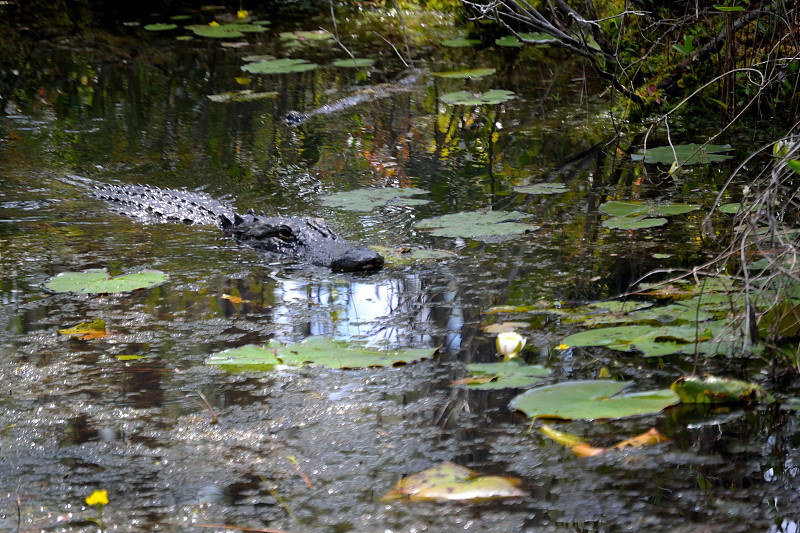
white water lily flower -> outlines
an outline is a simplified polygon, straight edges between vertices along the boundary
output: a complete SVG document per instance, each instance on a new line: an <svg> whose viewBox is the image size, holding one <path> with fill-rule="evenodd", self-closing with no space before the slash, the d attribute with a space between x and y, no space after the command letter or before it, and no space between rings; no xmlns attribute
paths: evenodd
<svg viewBox="0 0 800 533"><path fill-rule="evenodd" d="M496 345L498 353L503 356L507 360L518 356L520 352L526 343L526 339L517 333L515 332L504 332L497 335Z"/></svg>

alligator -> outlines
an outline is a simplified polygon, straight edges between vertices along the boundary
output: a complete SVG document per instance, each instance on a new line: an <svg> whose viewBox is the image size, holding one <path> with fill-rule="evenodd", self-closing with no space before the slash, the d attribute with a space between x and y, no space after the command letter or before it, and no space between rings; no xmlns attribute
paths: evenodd
<svg viewBox="0 0 800 533"><path fill-rule="evenodd" d="M355 246L337 235L321 218L299 217L266 216L263 211L257 215L252 209L240 216L232 207L201 192L160 188L144 185L119 185L95 182L80 178L83 183L90 182L91 193L96 197L112 204L120 214L152 222L175 221L188 224L217 225L227 235L262 252L291 257L297 260L343 272L378 270L384 265L384 257L369 248Z"/></svg>
<svg viewBox="0 0 800 533"><path fill-rule="evenodd" d="M394 83L388 83L362 89L345 98L336 101L322 106L306 113L302 113L295 110L289 112L285 118L285 123L291 127L298 127L311 117L318 115L327 115L353 107L363 102L388 97L398 93L410 91L418 81L418 76L415 74L411 74Z"/></svg>

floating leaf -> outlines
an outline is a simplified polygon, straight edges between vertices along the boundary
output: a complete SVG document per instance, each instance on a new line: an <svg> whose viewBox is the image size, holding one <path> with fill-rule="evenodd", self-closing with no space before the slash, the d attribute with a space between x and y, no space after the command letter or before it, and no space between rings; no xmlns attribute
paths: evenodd
<svg viewBox="0 0 800 533"><path fill-rule="evenodd" d="M201 37L225 39L243 37L245 32L249 31L254 32L260 32L265 31L265 28L258 26L252 26L244 24L225 24L211 25L198 24L185 26L196 35Z"/></svg>
<svg viewBox="0 0 800 533"><path fill-rule="evenodd" d="M525 186L514 187L514 191L519 193L547 195L564 193L570 191L564 183L538 183Z"/></svg>
<svg viewBox="0 0 800 533"><path fill-rule="evenodd" d="M586 441L577 436L557 430L550 425L544 424L540 429L541 432L556 442L571 449L574 454L579 457L587 457L599 455L610 450L653 445L670 440L660 433L654 427L645 433L621 442L610 448L603 448L593 447Z"/></svg>
<svg viewBox="0 0 800 533"><path fill-rule="evenodd" d="M502 103L517 97L514 92L505 90L491 90L484 93L473 93L466 91L461 91L445 94L440 97L442 102L453 105L467 105L471 106L488 105L492 105Z"/></svg>
<svg viewBox="0 0 800 533"><path fill-rule="evenodd" d="M372 66L374 64L374 60L369 58L349 58L347 59L342 59L334 61L332 65L336 67L349 68L360 68Z"/></svg>
<svg viewBox="0 0 800 533"><path fill-rule="evenodd" d="M278 348L277 355L284 364L296 366L312 365L333 368L358 368L391 366L409 363L434 357L439 350L429 348L382 351L366 348L362 348L355 345L334 341L327 337L315 336L307 339L301 343Z"/></svg>
<svg viewBox="0 0 800 533"><path fill-rule="evenodd" d="M156 270L144 270L137 273L111 277L105 269L89 269L82 272L70 272L62 273L48 280L44 285L46 289L55 292L72 292L80 294L93 294L130 292L135 290L154 287L163 283L168 279L167 274Z"/></svg>
<svg viewBox="0 0 800 533"><path fill-rule="evenodd" d="M453 385L468 385L471 389L490 390L508 388L525 388L538 382L545 376L550 375L550 370L538 365L525 365L513 359L507 362L487 363L475 363L467 365L469 375L467 379L454 382Z"/></svg>
<svg viewBox="0 0 800 533"><path fill-rule="evenodd" d="M403 265L410 265L419 262L433 261L457 257L457 254L446 250L415 248L394 248L379 246L371 246L370 248L378 252L384 257L386 264L398 266Z"/></svg>
<svg viewBox="0 0 800 533"><path fill-rule="evenodd" d="M561 383L532 389L514 398L510 404L511 408L519 410L531 418L537 417L586 420L605 419L615 419L656 413L679 402L678 396L669 389L656 390L619 394L630 382L620 382L609 380L585 380Z"/></svg>
<svg viewBox="0 0 800 533"><path fill-rule="evenodd" d="M272 345L268 347L248 346L215 354L206 360L206 364L220 365L230 369L241 367L248 369L260 368L269 369L278 364L293 366L324 366L335 369L391 366L414 362L435 356L438 350L425 348L387 351L379 351L337 341L321 336L308 337L303 343L287 345Z"/></svg>
<svg viewBox="0 0 800 533"><path fill-rule="evenodd" d="M426 190L410 187L403 188L368 188L337 192L320 198L323 205L354 211L370 212L381 206L406 206L427 204L430 200L414 199L408 197L429 194Z"/></svg>
<svg viewBox="0 0 800 533"><path fill-rule="evenodd" d="M437 236L470 238L477 239L495 236L524 234L538 229L539 227L518 221L528 218L530 216L519 212L491 211L485 212L465 212L446 215L423 220L414 225L419 229L432 229L431 234Z"/></svg>
<svg viewBox="0 0 800 533"><path fill-rule="evenodd" d="M452 79L470 79L479 78L491 75L496 72L496 68L476 68L472 69L453 71L433 72L434 76Z"/></svg>
<svg viewBox="0 0 800 533"><path fill-rule="evenodd" d="M662 204L656 205L630 202L610 201L600 205L598 209L603 213L613 217L603 221L602 226L614 229L622 229L626 230L656 227L666 224L667 220L659 217L678 215L699 209L699 205L689 204Z"/></svg>
<svg viewBox="0 0 800 533"><path fill-rule="evenodd" d="M520 498L528 495L517 487L522 483L519 479L501 476L480 476L470 469L448 462L439 465L407 477L398 482L391 491L382 497L381 501L385 502L403 499L413 501L479 501L506 498Z"/></svg>
<svg viewBox="0 0 800 533"><path fill-rule="evenodd" d="M304 31L284 32L280 33L280 39L289 41L294 40L301 41L320 42L334 39L334 35L325 30L314 30L310 31Z"/></svg>
<svg viewBox="0 0 800 533"><path fill-rule="evenodd" d="M242 90L238 91L234 91L207 96L212 101L217 103L242 102L252 101L276 97L278 93L274 91L268 92L255 92L251 90Z"/></svg>
<svg viewBox="0 0 800 533"><path fill-rule="evenodd" d="M267 20L255 20L257 21L253 21L249 24L260 26L266 26L271 25L271 21Z"/></svg>
<svg viewBox="0 0 800 533"><path fill-rule="evenodd" d="M144 29L150 31L167 31L176 29L179 27L175 24L167 23L156 23L152 24L144 25Z"/></svg>
<svg viewBox="0 0 800 533"><path fill-rule="evenodd" d="M775 400L759 385L738 380L715 377L710 375L703 378L693 376L681 377L673 383L671 387L683 403L698 403L702 404L719 403L752 402L764 400L770 402Z"/></svg>
<svg viewBox="0 0 800 533"><path fill-rule="evenodd" d="M737 214L741 207L741 203L728 203L719 206L718 209L721 212L728 214Z"/></svg>
<svg viewBox="0 0 800 533"><path fill-rule="evenodd" d="M285 58L281 59L265 60L249 63L243 66L242 70L252 73L261 74L274 74L295 73L308 71L316 69L318 65L303 59L294 59Z"/></svg>
<svg viewBox="0 0 800 533"><path fill-rule="evenodd" d="M712 144L702 145L691 143L693 144L675 145L673 154L673 147L667 146L648 148L645 153L644 149L640 149L636 154L632 154L632 161L643 161L651 164L655 163L672 164L677 158L678 164L683 166L697 164L703 164L722 161L732 158L733 156L718 153L732 150L731 145L714 145Z"/></svg>
<svg viewBox="0 0 800 533"><path fill-rule="evenodd" d="M480 40L472 39L450 39L444 40L441 44L446 47L457 48L470 47L475 45L480 44Z"/></svg>
<svg viewBox="0 0 800 533"><path fill-rule="evenodd" d="M525 43L517 39L517 37L513 35L508 35L494 40L496 45L508 47L522 47ZM551 35L543 33L530 33L524 32L519 34L519 38L531 41L543 41L553 39Z"/></svg>
<svg viewBox="0 0 800 533"><path fill-rule="evenodd" d="M204 363L211 365L216 365L229 370L254 370L263 371L270 370L283 362L277 357L277 347L261 347L253 345L248 345L241 347L223 351L210 356Z"/></svg>
<svg viewBox="0 0 800 533"><path fill-rule="evenodd" d="M507 322L490 324L484 327L483 331L487 333L492 333L494 334L508 332L512 332L520 328L528 327L530 324L526 322L521 322Z"/></svg>
<svg viewBox="0 0 800 533"><path fill-rule="evenodd" d="M663 218L648 218L644 216L634 217L621 216L619 217L612 217L603 221L602 226L612 229L620 229L625 230L642 229L661 226L667 224L667 219Z"/></svg>
<svg viewBox="0 0 800 533"><path fill-rule="evenodd" d="M78 324L70 328L62 329L57 330L59 334L72 336L76 337L80 340L89 340L97 338L102 338L108 336L105 321L97 319L90 323L86 322Z"/></svg>

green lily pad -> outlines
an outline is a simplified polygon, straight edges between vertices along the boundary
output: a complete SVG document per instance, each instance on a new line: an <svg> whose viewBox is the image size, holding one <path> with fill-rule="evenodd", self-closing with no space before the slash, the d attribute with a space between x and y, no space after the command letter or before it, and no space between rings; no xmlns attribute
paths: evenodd
<svg viewBox="0 0 800 533"><path fill-rule="evenodd" d="M301 41L320 42L334 39L334 35L325 30L314 30L310 31L304 31L284 32L280 33L281 40L293 41L291 40Z"/></svg>
<svg viewBox="0 0 800 533"><path fill-rule="evenodd" d="M380 351L342 342L338 342L326 337L316 336L308 338L301 343L284 346L275 344L267 347L248 346L234 350L229 350L213 355L206 360L206 364L220 365L230 369L236 368L249 369L262 367L268 369L278 364L293 366L324 366L336 369L345 369L392 366L409 363L433 357L439 350L426 348L386 351Z"/></svg>
<svg viewBox="0 0 800 533"><path fill-rule="evenodd" d="M491 75L496 72L496 68L476 68L474 69L470 69L455 71L433 72L434 76L452 79L470 79L479 78Z"/></svg>
<svg viewBox="0 0 800 533"><path fill-rule="evenodd" d="M254 345L248 345L241 347L227 350L211 355L205 362L206 364L219 366L227 370L243 370L266 371L271 370L276 366L283 363L277 356L277 347L262 347Z"/></svg>
<svg viewBox="0 0 800 533"><path fill-rule="evenodd" d="M739 380L729 379L712 376L706 376L702 378L694 376L680 377L671 385L671 389L677 394L683 403L727 403L759 401L764 400L770 402L775 399L759 385Z"/></svg>
<svg viewBox="0 0 800 533"><path fill-rule="evenodd" d="M394 188L365 188L338 192L322 197L321 201L323 205L353 211L370 212L379 207L388 206L409 206L426 204L430 201L408 197L419 195L428 194L428 191L412 187Z"/></svg>
<svg viewBox="0 0 800 533"><path fill-rule="evenodd" d="M602 225L607 228L629 230L661 226L667 223L666 219L661 217L683 214L699 209L700 206L692 204L648 204L632 202L610 201L599 206L599 211L612 217L603 221Z"/></svg>
<svg viewBox="0 0 800 533"><path fill-rule="evenodd" d="M484 93L474 93L466 91L461 91L443 94L440 98L442 102L453 105L467 105L471 106L488 105L493 105L505 102L516 97L515 92L504 90L491 90Z"/></svg>
<svg viewBox="0 0 800 533"><path fill-rule="evenodd" d="M191 15L185 14L180 14L178 15L169 16L170 20L176 21L180 21L192 19Z"/></svg>
<svg viewBox="0 0 800 533"><path fill-rule="evenodd" d="M256 20L251 22L250 24L260 26L267 26L272 24L270 20L265 20L261 19L263 20Z"/></svg>
<svg viewBox="0 0 800 533"><path fill-rule="evenodd" d="M167 31L176 29L179 27L175 24L167 23L156 23L152 24L144 25L144 29L148 31Z"/></svg>
<svg viewBox="0 0 800 533"><path fill-rule="evenodd" d="M111 277L105 269L90 269L80 272L66 272L53 277L44 284L45 288L53 292L72 292L80 294L97 294L130 292L135 290L154 287L167 281L168 275L160 271L154 270L145 270L135 273Z"/></svg>
<svg viewBox="0 0 800 533"><path fill-rule="evenodd" d="M259 74L274 74L295 73L308 71L316 69L318 65L303 59L294 59L285 58L281 59L265 60L249 63L243 66L241 69L247 72Z"/></svg>
<svg viewBox="0 0 800 533"><path fill-rule="evenodd" d="M499 46L510 47L520 47L527 43L525 43L517 39L517 37L513 35L509 35L502 37L495 40L495 44ZM519 33L520 38L527 40L540 41L554 39L551 35L543 33Z"/></svg>
<svg viewBox="0 0 800 533"><path fill-rule="evenodd" d="M632 382L620 382L609 380L584 380L561 383L532 389L514 398L510 404L511 408L521 411L531 418L541 417L582 420L615 419L657 413L668 407L679 403L679 398L672 390L666 389L618 394Z"/></svg>
<svg viewBox="0 0 800 533"><path fill-rule="evenodd" d="M430 229L433 236L458 237L478 239L496 236L517 235L527 233L536 230L539 226L531 225L520 221L530 216L516 211L509 212L501 211L487 211L485 212L464 212L445 215L423 220L414 225L419 229Z"/></svg>
<svg viewBox="0 0 800 533"><path fill-rule="evenodd" d="M249 32L254 33L260 33L267 30L262 26L243 24L229 24L207 25L198 24L186 26L186 29L192 31L195 35L203 37L225 39L243 37L245 33Z"/></svg>
<svg viewBox="0 0 800 533"><path fill-rule="evenodd" d="M547 195L564 193L570 191L564 183L537 183L524 186L515 187L514 191L519 193Z"/></svg>
<svg viewBox="0 0 800 533"><path fill-rule="evenodd" d="M336 67L349 68L360 68L372 66L374 64L374 60L369 58L348 58L334 61L332 65Z"/></svg>
<svg viewBox="0 0 800 533"><path fill-rule="evenodd" d="M457 257L457 254L449 251L436 249L414 248L395 248L380 246L371 246L370 248L380 253L384 258L386 263L390 265L401 266L411 265L422 262L437 261Z"/></svg>
<svg viewBox="0 0 800 533"><path fill-rule="evenodd" d="M674 154L673 147L667 146L647 148L646 153L643 148L631 156L633 161L641 161L652 164L654 163L671 164L676 160L676 154L678 163L683 166L698 164L706 164L712 162L719 162L732 158L733 156L718 153L732 150L731 145L715 145L711 144L703 145L691 143L692 144L674 145Z"/></svg>
<svg viewBox="0 0 800 533"><path fill-rule="evenodd" d="M217 103L242 102L252 101L276 97L278 93L274 91L266 92L255 92L251 90L242 90L238 91L234 91L207 96L212 101Z"/></svg>
<svg viewBox="0 0 800 533"><path fill-rule="evenodd" d="M385 502L398 500L421 501L480 501L507 498L519 498L529 495L517 487L522 483L519 479L501 476L480 476L470 469L448 462L439 465L428 469L400 480L391 491L382 497L381 501Z"/></svg>
<svg viewBox="0 0 800 533"><path fill-rule="evenodd" d="M611 229L620 229L624 230L641 229L661 226L667 224L667 219L663 218L648 218L644 216L633 217L623 216L608 218L602 222L602 226Z"/></svg>
<svg viewBox="0 0 800 533"><path fill-rule="evenodd" d="M624 217L636 215L655 216L670 216L682 214L699 209L700 205L690 204L662 204L656 205L633 202L613 201L603 203L598 207L599 211L605 214L616 217Z"/></svg>
<svg viewBox="0 0 800 533"><path fill-rule="evenodd" d="M457 48L471 47L475 45L480 44L480 40L472 39L446 39L448 40L443 40L441 44L446 47Z"/></svg>
<svg viewBox="0 0 800 533"><path fill-rule="evenodd" d="M728 214L737 214L741 207L741 203L729 203L721 205L718 208L719 211Z"/></svg>
<svg viewBox="0 0 800 533"><path fill-rule="evenodd" d="M523 388L533 385L549 374L550 370L539 365L524 365L514 359L507 362L485 363L475 363L467 365L469 377L454 384L467 386L471 389L490 390L509 388Z"/></svg>

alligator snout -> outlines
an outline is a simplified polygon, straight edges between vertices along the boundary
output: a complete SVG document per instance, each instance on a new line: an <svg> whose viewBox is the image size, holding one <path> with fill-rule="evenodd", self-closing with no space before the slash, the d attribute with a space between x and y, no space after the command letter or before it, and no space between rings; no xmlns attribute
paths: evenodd
<svg viewBox="0 0 800 533"><path fill-rule="evenodd" d="M332 260L329 266L334 271L346 272L367 271L373 271L381 269L384 264L384 258L379 253L367 248L353 248L340 257Z"/></svg>

